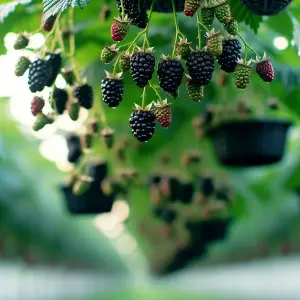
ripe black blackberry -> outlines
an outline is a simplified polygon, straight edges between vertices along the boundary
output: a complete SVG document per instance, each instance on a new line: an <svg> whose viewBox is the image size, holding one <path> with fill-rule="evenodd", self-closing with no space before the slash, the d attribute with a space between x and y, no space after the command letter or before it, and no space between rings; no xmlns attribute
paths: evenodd
<svg viewBox="0 0 300 300"><path fill-rule="evenodd" d="M147 7L148 1L146 0L123 0L124 13L126 16L127 14L129 19L131 19L131 24L138 27L139 28L146 28L148 22ZM120 13L122 13L122 9L121 2L120 0L117 0L118 8Z"/></svg>
<svg viewBox="0 0 300 300"><path fill-rule="evenodd" d="M121 102L123 98L124 88L124 82L122 78L121 79L122 73L117 74L113 74L106 72L107 77L104 79L102 81L101 87L103 100L105 104L107 104L109 107L114 108L118 106Z"/></svg>
<svg viewBox="0 0 300 300"><path fill-rule="evenodd" d="M154 133L156 123L155 122L155 117L153 113L151 111L147 110L142 110L141 107L137 107L137 110L133 112L132 113L129 120L133 135L141 142L145 142L151 139Z"/></svg>
<svg viewBox="0 0 300 300"><path fill-rule="evenodd" d="M55 88L53 92L53 97L52 108L56 110L58 114L63 114L64 110L65 112L67 102L68 100L68 95L67 91L63 89Z"/></svg>
<svg viewBox="0 0 300 300"><path fill-rule="evenodd" d="M70 135L72 136L67 137L67 141L68 153L68 161L71 163L76 163L82 154L82 150L79 136L75 135Z"/></svg>
<svg viewBox="0 0 300 300"><path fill-rule="evenodd" d="M83 84L85 85L78 86L78 87L74 89L74 94L75 98L77 98L80 105L81 106L87 109L90 109L93 105L93 91L91 86L87 84Z"/></svg>
<svg viewBox="0 0 300 300"><path fill-rule="evenodd" d="M130 70L132 77L135 82L139 87L143 88L147 85L148 81L152 79L152 76L154 72L155 64L155 58L152 53L152 49L150 48L146 50L141 49L137 52L132 55L130 61Z"/></svg>
<svg viewBox="0 0 300 300"><path fill-rule="evenodd" d="M238 62L241 58L241 49L242 49L240 41L236 39L229 39L223 41L223 51L222 53L217 59L221 69L226 72L229 73L233 73Z"/></svg>
<svg viewBox="0 0 300 300"><path fill-rule="evenodd" d="M188 59L186 65L187 66L190 77L196 82L201 85L206 85L211 81L214 70L214 57L212 56L208 53L204 51L197 51L193 53L192 53Z"/></svg>
<svg viewBox="0 0 300 300"><path fill-rule="evenodd" d="M179 87L181 84L183 76L184 70L179 60L177 59L172 59L171 57L167 57L163 56L163 60L159 63L158 68L157 75L158 73L159 83L160 87L166 92L171 93L175 92Z"/></svg>
<svg viewBox="0 0 300 300"><path fill-rule="evenodd" d="M29 88L32 93L34 93L38 91L42 91L46 85L52 73L52 69L51 65L49 65L47 61L41 59L37 59L37 60L30 64L29 69L28 82Z"/></svg>
<svg viewBox="0 0 300 300"><path fill-rule="evenodd" d="M52 73L48 80L46 84L46 86L51 87L56 79L57 76L60 70L62 61L62 58L60 53L50 53L48 61L48 63L52 68Z"/></svg>

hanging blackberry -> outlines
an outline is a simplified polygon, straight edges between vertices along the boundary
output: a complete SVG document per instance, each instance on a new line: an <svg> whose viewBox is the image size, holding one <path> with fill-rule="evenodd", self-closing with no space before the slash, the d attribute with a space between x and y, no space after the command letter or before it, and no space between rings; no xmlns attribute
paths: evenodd
<svg viewBox="0 0 300 300"><path fill-rule="evenodd" d="M204 97L204 86L197 83L198 82L193 81L191 77L188 74L187 77L187 90L189 98L194 101L197 102L201 101Z"/></svg>
<svg viewBox="0 0 300 300"><path fill-rule="evenodd" d="M87 109L90 109L93 105L93 91L91 86L87 84L83 84L85 85L78 86L78 87L74 89L74 97L77 98L80 105L81 106Z"/></svg>
<svg viewBox="0 0 300 300"><path fill-rule="evenodd" d="M32 128L34 131L38 131L45 127L46 125L51 124L55 121L51 115L46 115L42 113L38 113Z"/></svg>
<svg viewBox="0 0 300 300"><path fill-rule="evenodd" d="M231 10L229 5L225 0L224 3L221 4L215 7L215 12L216 18L221 22L219 23L225 24L229 23L231 19Z"/></svg>
<svg viewBox="0 0 300 300"><path fill-rule="evenodd" d="M193 17L196 12L200 6L201 2L201 0L185 0L184 11L185 15L188 16Z"/></svg>
<svg viewBox="0 0 300 300"><path fill-rule="evenodd" d="M155 115L150 111L151 105L146 107L144 111L141 106L135 105L137 109L133 112L131 114L129 121L132 131L133 135L141 142L145 142L151 139L154 133L156 123L155 122Z"/></svg>
<svg viewBox="0 0 300 300"><path fill-rule="evenodd" d="M16 39L14 45L14 49L17 50L23 49L26 48L29 43L29 35L26 33L21 33L23 34L19 34Z"/></svg>
<svg viewBox="0 0 300 300"><path fill-rule="evenodd" d="M66 139L68 150L68 161L71 163L76 163L82 154L82 151L81 144L79 136L75 135L71 135Z"/></svg>
<svg viewBox="0 0 300 300"><path fill-rule="evenodd" d="M180 56L182 59L187 60L190 55L192 51L190 45L191 43L187 41L187 39L178 38L180 39L180 41L176 43L176 55Z"/></svg>
<svg viewBox="0 0 300 300"><path fill-rule="evenodd" d="M238 33L238 28L239 30L238 23L235 19L232 18L229 23L224 25L225 30L231 35L236 36Z"/></svg>
<svg viewBox="0 0 300 300"><path fill-rule="evenodd" d="M63 114L64 110L65 112L67 101L68 103L68 95L67 91L63 89L55 88L53 91L53 97L52 108L56 110L59 115Z"/></svg>
<svg viewBox="0 0 300 300"><path fill-rule="evenodd" d="M118 106L121 102L123 98L124 88L124 82L122 78L122 73L117 74L113 74L106 72L106 78L102 80L101 89L102 91L102 95L104 103L108 105L109 107L114 108Z"/></svg>
<svg viewBox="0 0 300 300"><path fill-rule="evenodd" d="M56 79L57 76L60 70L62 61L62 58L60 53L50 53L49 60L48 58L48 63L51 67L52 69L52 73L46 84L46 86L51 87Z"/></svg>
<svg viewBox="0 0 300 300"><path fill-rule="evenodd" d="M119 64L120 70L123 72L128 72L130 69L130 54L126 52L125 53L121 53L120 55Z"/></svg>
<svg viewBox="0 0 300 300"><path fill-rule="evenodd" d="M67 83L68 84L72 86L75 83L76 79L73 69L73 67L64 67L66 68L62 68L61 71L63 77Z"/></svg>
<svg viewBox="0 0 300 300"><path fill-rule="evenodd" d="M201 51L197 51L192 53L186 63L190 77L196 82L201 85L206 85L211 81L214 70L214 57L209 54L209 53L205 51Z"/></svg>
<svg viewBox="0 0 300 300"><path fill-rule="evenodd" d="M223 49L223 45L222 43L223 39L222 35L218 32L215 32L213 28L211 31L206 34L207 39L206 48L207 52L211 55L214 56L218 56L222 54Z"/></svg>
<svg viewBox="0 0 300 300"><path fill-rule="evenodd" d="M139 50L132 55L130 61L130 69L132 77L135 82L139 87L144 88L148 83L148 81L152 79L152 76L154 72L155 64L155 58L153 54L153 48L151 48L144 50L140 48L139 49Z"/></svg>
<svg viewBox="0 0 300 300"><path fill-rule="evenodd" d="M26 72L29 67L31 62L30 61L27 57L23 56L21 56L18 60L15 67L15 75L18 76L23 76L25 72Z"/></svg>
<svg viewBox="0 0 300 300"><path fill-rule="evenodd" d="M180 62L180 57L176 57L172 58L172 57L162 55L162 60L158 65L158 70L157 72L160 86L165 92L172 93L178 89L181 84L183 76L184 70Z"/></svg>
<svg viewBox="0 0 300 300"><path fill-rule="evenodd" d="M204 25L205 25L209 26L213 24L215 15L215 9L210 7L205 7L201 9L201 19Z"/></svg>
<svg viewBox="0 0 300 300"><path fill-rule="evenodd" d="M262 58L257 57L255 61L256 65L256 71L263 81L268 82L268 83L273 81L275 76L275 74L273 66L271 60L267 56L265 52Z"/></svg>
<svg viewBox="0 0 300 300"><path fill-rule="evenodd" d="M146 28L148 22L148 18L147 11L148 1L146 0L123 0L122 2L123 2L124 14L127 15L133 25L138 27L139 28ZM118 8L120 13L123 13L121 4L121 0L117 0Z"/></svg>
<svg viewBox="0 0 300 300"><path fill-rule="evenodd" d="M119 17L114 19L114 21L111 26L111 35L113 40L118 42L124 40L128 32L130 23L131 21L129 20L127 15L123 18Z"/></svg>
<svg viewBox="0 0 300 300"><path fill-rule="evenodd" d="M103 49L100 57L103 62L107 64L111 62L116 56L118 52L119 49L116 48L116 44L112 44L114 45L108 46L106 45Z"/></svg>
<svg viewBox="0 0 300 300"><path fill-rule="evenodd" d="M154 109L152 109L153 114L154 112L155 117L158 122L162 127L167 128L169 127L172 121L172 110L169 102L166 99L162 101L156 101L158 102L154 104Z"/></svg>
<svg viewBox="0 0 300 300"><path fill-rule="evenodd" d="M43 15L42 22L42 27L44 31L49 32L51 31L53 27L57 16L56 15L54 16L50 16L46 19L45 20Z"/></svg>
<svg viewBox="0 0 300 300"><path fill-rule="evenodd" d="M234 82L237 88L240 89L244 89L247 87L251 80L251 75L252 71L251 64L251 59L250 61L246 61L243 60L239 61L235 69L234 74Z"/></svg>
<svg viewBox="0 0 300 300"><path fill-rule="evenodd" d="M241 58L241 49L242 49L240 41L236 39L227 39L223 41L223 51L222 53L217 59L221 69L226 72L229 73L233 73L238 62Z"/></svg>
<svg viewBox="0 0 300 300"><path fill-rule="evenodd" d="M46 85L52 73L52 68L50 64L49 66L48 61L46 61L41 59L37 59L37 60L30 64L29 69L28 82L29 88L32 93L34 93L38 91L42 91Z"/></svg>
<svg viewBox="0 0 300 300"><path fill-rule="evenodd" d="M68 112L70 119L74 121L78 120L80 111L80 103L79 105L78 101L73 101L75 102L70 102L68 106Z"/></svg>

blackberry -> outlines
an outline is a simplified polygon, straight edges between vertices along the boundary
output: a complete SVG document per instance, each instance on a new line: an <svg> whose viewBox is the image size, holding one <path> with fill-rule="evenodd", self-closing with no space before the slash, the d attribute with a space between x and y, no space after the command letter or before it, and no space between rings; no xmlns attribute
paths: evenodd
<svg viewBox="0 0 300 300"><path fill-rule="evenodd" d="M107 72L107 76L104 80L103 78L101 86L103 100L105 104L107 104L109 107L114 108L118 106L121 102L123 98L124 88L124 82L122 78L121 79L122 73L116 74L111 74Z"/></svg>
<svg viewBox="0 0 300 300"><path fill-rule="evenodd" d="M130 63L130 69L132 77L135 82L139 87L143 88L147 85L148 81L152 79L152 76L154 72L155 64L155 58L152 53L152 49L150 48L146 50L139 49L139 51L135 53L131 56Z"/></svg>
<svg viewBox="0 0 300 300"><path fill-rule="evenodd" d="M241 58L241 49L242 49L240 41L236 39L230 39L228 40L224 40L223 43L223 51L222 53L217 59L221 69L226 72L229 73L233 73L238 62Z"/></svg>
<svg viewBox="0 0 300 300"><path fill-rule="evenodd" d="M161 217L165 223L170 224L171 224L176 220L177 216L177 214L175 210L166 208L166 210L165 208L161 216Z"/></svg>
<svg viewBox="0 0 300 300"><path fill-rule="evenodd" d="M50 16L46 19L42 18L42 27L44 31L49 32L51 31L53 27L56 20L56 17L58 16Z"/></svg>
<svg viewBox="0 0 300 300"><path fill-rule="evenodd" d="M52 68L52 73L46 84L46 86L51 87L56 79L57 76L60 70L62 61L62 58L60 53L50 53L48 61L48 63Z"/></svg>
<svg viewBox="0 0 300 300"><path fill-rule="evenodd" d="M93 105L93 91L91 86L87 84L83 84L85 85L78 86L78 87L74 89L74 94L75 98L77 98L80 105L81 106L87 109L90 109Z"/></svg>
<svg viewBox="0 0 300 300"><path fill-rule="evenodd" d="M133 25L139 28L146 28L148 22L147 7L148 1L146 0L123 0L124 14L127 15ZM117 0L118 8L120 13L122 13L122 11L121 0Z"/></svg>
<svg viewBox="0 0 300 300"><path fill-rule="evenodd" d="M44 100L43 99L43 98L36 96L35 95L31 103L31 112L33 116L37 116L40 113L42 113L42 110L45 104Z"/></svg>
<svg viewBox="0 0 300 300"><path fill-rule="evenodd" d="M194 81L201 85L206 85L211 81L214 69L214 57L212 56L208 53L204 51L199 51L192 53L190 57L188 59L186 65L188 69L189 74Z"/></svg>
<svg viewBox="0 0 300 300"><path fill-rule="evenodd" d="M68 95L67 91L63 89L55 88L53 92L53 97L52 108L54 108L57 112L59 114L63 114L64 110L65 112L67 102L68 100Z"/></svg>
<svg viewBox="0 0 300 300"><path fill-rule="evenodd" d="M187 75L187 90L189 98L194 101L197 102L201 101L204 97L204 86L201 85L196 82L193 81L190 76Z"/></svg>
<svg viewBox="0 0 300 300"><path fill-rule="evenodd" d="M15 75L18 76L23 76L25 72L26 72L29 67L31 62L30 61L27 57L23 56L21 56L18 60L15 67Z"/></svg>
<svg viewBox="0 0 300 300"><path fill-rule="evenodd" d="M130 70L130 54L126 52L120 55L119 64L120 69L122 72L126 72Z"/></svg>
<svg viewBox="0 0 300 300"><path fill-rule="evenodd" d="M49 65L47 61L41 59L37 59L37 60L30 64L29 69L28 82L29 88L32 93L34 93L38 91L42 91L46 85L52 73L52 69L51 65Z"/></svg>
<svg viewBox="0 0 300 300"><path fill-rule="evenodd" d="M145 142L151 139L154 133L156 123L155 122L155 117L153 113L151 111L147 110L141 110L141 107L136 107L139 109L132 113L129 120L133 135L141 142Z"/></svg>
<svg viewBox="0 0 300 300"><path fill-rule="evenodd" d="M78 161L78 160L82 154L82 150L79 136L75 135L72 135L67 138L67 146L69 151L68 154L68 160L70 163L74 163Z"/></svg>
<svg viewBox="0 0 300 300"><path fill-rule="evenodd" d="M27 47L29 43L29 35L26 33L21 33L23 34L19 34L16 39L14 45L14 49L17 50L23 49Z"/></svg>
<svg viewBox="0 0 300 300"><path fill-rule="evenodd" d="M178 59L171 59L173 58L163 56L163 60L159 63L158 68L157 75L158 73L159 83L160 87L166 92L171 93L177 90L181 84L184 71L183 67Z"/></svg>

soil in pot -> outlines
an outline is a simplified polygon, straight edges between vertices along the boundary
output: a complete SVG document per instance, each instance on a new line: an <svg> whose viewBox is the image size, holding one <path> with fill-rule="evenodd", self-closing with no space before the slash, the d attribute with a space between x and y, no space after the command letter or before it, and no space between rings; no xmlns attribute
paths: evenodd
<svg viewBox="0 0 300 300"><path fill-rule="evenodd" d="M173 11L172 4L172 0L148 0L148 7L150 8L152 4L152 1L156 2L154 4L153 11L165 13L169 13ZM184 10L184 4L185 0L174 0L176 8L176 11L181 12Z"/></svg>
<svg viewBox="0 0 300 300"><path fill-rule="evenodd" d="M250 10L256 14L261 15L267 15L265 16L275 15L279 13L285 9L292 1L293 0L242 0L246 7Z"/></svg>
<svg viewBox="0 0 300 300"><path fill-rule="evenodd" d="M228 166L234 166L243 167L267 165L280 161L284 154L286 140L288 129L292 124L290 121L284 120L275 120L270 119L260 120L255 120L235 121L224 123L210 130L209 135L211 136L217 157L221 164Z"/></svg>

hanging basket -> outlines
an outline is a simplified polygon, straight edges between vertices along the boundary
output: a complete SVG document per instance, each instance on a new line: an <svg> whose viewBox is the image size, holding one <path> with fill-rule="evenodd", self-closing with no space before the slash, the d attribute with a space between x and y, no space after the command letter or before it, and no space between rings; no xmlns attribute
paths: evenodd
<svg viewBox="0 0 300 300"><path fill-rule="evenodd" d="M90 189L85 194L81 196L77 196L72 193L72 188L68 186L64 185L60 187L65 199L65 205L70 214L76 214L81 215L92 214L96 214L110 212L112 208L114 197L112 196L108 196L104 195L99 186L93 184Z"/></svg>
<svg viewBox="0 0 300 300"><path fill-rule="evenodd" d="M256 14L261 15L269 16L278 14L279 13L285 9L292 1L293 0L242 0L245 5L248 9Z"/></svg>
<svg viewBox="0 0 300 300"><path fill-rule="evenodd" d="M173 11L172 4L172 0L153 0L155 2L154 4L153 11L165 13L169 13ZM178 12L182 12L184 9L184 4L185 0L174 0L175 5L176 7L176 11ZM152 0L150 0L148 0L148 7L150 8L152 4Z"/></svg>
<svg viewBox="0 0 300 300"><path fill-rule="evenodd" d="M283 157L288 129L292 124L290 121L284 120L270 120L266 119L263 120L231 121L233 122L224 123L217 127L210 130L209 135L211 136L217 157L221 164L228 166L233 166L244 167L266 165L280 161Z"/></svg>

